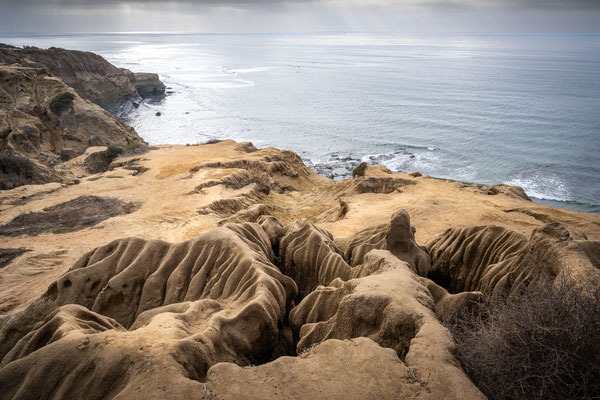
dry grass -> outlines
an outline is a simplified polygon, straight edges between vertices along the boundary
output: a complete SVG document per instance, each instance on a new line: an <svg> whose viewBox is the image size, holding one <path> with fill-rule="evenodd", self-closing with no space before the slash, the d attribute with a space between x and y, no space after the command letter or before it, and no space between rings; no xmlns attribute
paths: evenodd
<svg viewBox="0 0 600 400"><path fill-rule="evenodd" d="M455 316L451 321L445 321L455 338L459 358L464 369L478 387L491 399L541 399L600 398L600 288L587 284L576 287L561 280L550 284L530 286L526 292L512 297L508 300L488 300L471 311Z"/></svg>

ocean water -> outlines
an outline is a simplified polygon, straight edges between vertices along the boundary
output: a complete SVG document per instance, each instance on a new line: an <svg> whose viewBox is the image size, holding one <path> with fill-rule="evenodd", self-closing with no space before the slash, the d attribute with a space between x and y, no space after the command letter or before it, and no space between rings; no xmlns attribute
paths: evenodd
<svg viewBox="0 0 600 400"><path fill-rule="evenodd" d="M353 167L362 161L383 165L395 171L418 171L436 177L483 184L505 183L522 186L534 200L555 206L600 213L600 35L395 35L389 34L231 35L99 34L93 35L0 35L0 42L16 45L54 46L98 52L115 65L136 71L157 72L168 87L169 95L161 102L145 101L136 109L117 110L150 144L195 144L211 139L231 138L240 141L252 141L257 147L272 146L297 152L313 170L338 180L349 177Z"/></svg>

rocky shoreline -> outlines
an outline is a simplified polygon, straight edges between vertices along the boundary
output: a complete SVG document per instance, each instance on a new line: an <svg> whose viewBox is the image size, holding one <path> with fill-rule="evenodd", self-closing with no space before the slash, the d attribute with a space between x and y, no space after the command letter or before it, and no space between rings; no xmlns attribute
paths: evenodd
<svg viewBox="0 0 600 400"><path fill-rule="evenodd" d="M63 175L0 191L0 399L68 398L343 399L432 398L485 399L484 390L464 370L453 335L445 322L488 298L510 299L544 284L555 290L562 281L574 286L600 286L600 215L533 204L521 188L504 185L486 187L436 179L416 173L392 173L384 168L361 163L350 178L337 183L310 170L294 152L229 141L189 146L159 146L129 153L124 148L143 141L134 132L42 68L1 65L2 117L10 123L5 147L49 172L61 170ZM61 150L52 146L59 128L65 149L73 149L77 156L59 165L40 161ZM66 109L52 112L52 97L63 91L69 94ZM92 126L104 135L94 148L86 139ZM37 147L21 138L46 137ZM120 154L105 154L117 145L124 147Z"/></svg>
<svg viewBox="0 0 600 400"><path fill-rule="evenodd" d="M164 95L165 87L155 74L143 73L135 74L130 71L116 68L101 57L91 53L52 48L48 49L28 48L20 49L0 44L0 189L9 189L26 184L57 182L73 182L80 176L82 171L74 171L69 167L74 164L89 166L84 172L91 173L107 167L115 156L126 151L142 151L147 145L132 128L100 107L109 107L116 103L144 97ZM86 150L94 146L104 146L103 150L98 149L95 153L104 152L75 162L71 160L86 154Z"/></svg>

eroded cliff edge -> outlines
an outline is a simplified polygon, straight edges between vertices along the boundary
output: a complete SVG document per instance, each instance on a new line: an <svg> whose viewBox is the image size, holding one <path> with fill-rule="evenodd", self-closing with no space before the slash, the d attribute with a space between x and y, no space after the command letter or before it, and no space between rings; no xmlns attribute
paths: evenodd
<svg viewBox="0 0 600 400"><path fill-rule="evenodd" d="M18 188L0 193L0 234L4 244L0 282L2 317L0 324L0 379L6 398L33 398L43 392L47 398L89 397L147 398L159 395L171 398L484 398L457 363L452 336L438 320L487 294L515 292L543 280L551 282L563 276L599 283L600 216L552 208L527 201L516 188L500 187L495 190L405 173L392 174L379 168L365 167L361 177L336 183L310 172L295 153L270 148L259 150L248 143L225 142L195 146L161 146L145 154L115 160L109 169L71 186L56 183Z"/></svg>
<svg viewBox="0 0 600 400"><path fill-rule="evenodd" d="M165 86L155 73L134 73L126 69L116 67L96 53L51 47L47 49L43 49L31 46L22 48L0 44L0 64L10 65L17 64L25 67L40 68L45 69L51 74L62 79L66 84L74 89L81 97L105 108L129 98L160 96L165 94Z"/></svg>
<svg viewBox="0 0 600 400"><path fill-rule="evenodd" d="M0 44L0 189L8 189L26 184L57 182L72 182L84 175L106 169L115 156L123 151L144 148L146 144L133 129L100 107L108 107L126 99L164 95L164 86L156 74L144 73L135 74L127 70L116 68L101 57L92 53L59 49L17 48ZM67 162L85 154L85 158L72 162Z"/></svg>

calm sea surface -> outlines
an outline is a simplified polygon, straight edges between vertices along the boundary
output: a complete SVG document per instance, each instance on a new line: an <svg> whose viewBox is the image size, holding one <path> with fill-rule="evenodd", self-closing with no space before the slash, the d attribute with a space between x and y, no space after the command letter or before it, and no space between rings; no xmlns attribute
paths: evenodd
<svg viewBox="0 0 600 400"><path fill-rule="evenodd" d="M600 212L600 35L437 35L329 34L297 35L206 35L106 34L47 36L0 35L0 42L16 45L54 46L98 52L115 65L137 71L157 72L171 92L161 103L145 102L135 109L121 113L150 144L194 144L214 138L252 141L257 147L272 146L296 151L317 172L339 179L348 177L352 168L363 160L396 170L417 171L437 177L484 184L506 183L522 186L533 199L553 206Z"/></svg>

